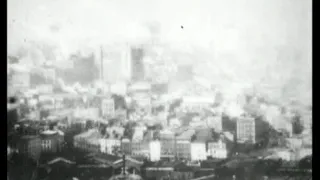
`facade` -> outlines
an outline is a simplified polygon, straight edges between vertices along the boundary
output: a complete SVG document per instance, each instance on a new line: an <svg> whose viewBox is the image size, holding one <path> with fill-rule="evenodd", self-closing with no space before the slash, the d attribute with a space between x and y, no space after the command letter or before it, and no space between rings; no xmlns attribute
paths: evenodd
<svg viewBox="0 0 320 180"><path fill-rule="evenodd" d="M191 145L191 160L193 161L197 161L206 160L207 158L206 146L205 142L192 142Z"/></svg>
<svg viewBox="0 0 320 180"><path fill-rule="evenodd" d="M111 98L107 98L109 99L104 99L102 102L102 112L103 116L112 117L116 116L115 115L115 104L113 99Z"/></svg>
<svg viewBox="0 0 320 180"><path fill-rule="evenodd" d="M219 159L223 159L227 158L227 151L226 144L220 140L217 142L208 142L208 148L207 155L213 158Z"/></svg>
<svg viewBox="0 0 320 180"><path fill-rule="evenodd" d="M129 139L122 139L121 142L121 151L126 154L130 154L131 156L132 152L132 148L131 143Z"/></svg>
<svg viewBox="0 0 320 180"><path fill-rule="evenodd" d="M161 145L160 141L152 141L149 143L150 153L150 160L154 162L155 161L159 161L160 159L161 153L160 149L161 151Z"/></svg>
<svg viewBox="0 0 320 180"><path fill-rule="evenodd" d="M163 161L159 161L146 167L145 170L146 174L145 175L147 179L153 179L160 180L168 178L169 179L192 179L194 176L193 170L187 167L186 166L186 165L180 162L171 162Z"/></svg>
<svg viewBox="0 0 320 180"><path fill-rule="evenodd" d="M121 141L119 139L109 138L107 139L103 138L99 140L100 144L100 152L103 153L112 154L116 153L113 151L118 148L120 151L121 145Z"/></svg>
<svg viewBox="0 0 320 180"><path fill-rule="evenodd" d="M173 158L175 155L176 151L175 147L176 147L175 141L175 137L174 133L168 130L164 130L160 132L161 151L161 157L166 158Z"/></svg>
<svg viewBox="0 0 320 180"><path fill-rule="evenodd" d="M181 134L176 137L176 154L179 159L187 159L187 160L191 159L191 139L195 132L194 130L188 130L181 133Z"/></svg>
<svg viewBox="0 0 320 180"><path fill-rule="evenodd" d="M247 143L247 142L251 143L255 143L255 122L253 118L245 117L241 117L241 118L237 120L237 142L242 143Z"/></svg>
<svg viewBox="0 0 320 180"><path fill-rule="evenodd" d="M131 77L133 81L137 81L144 80L145 76L145 68L143 60L144 58L144 49L143 49L140 47L132 47L131 50Z"/></svg>
<svg viewBox="0 0 320 180"><path fill-rule="evenodd" d="M32 136L26 135L28 136L23 136L20 140L17 145L17 149L20 153L25 154L34 159L38 159L40 157L41 151L41 140L39 136Z"/></svg>
<svg viewBox="0 0 320 180"><path fill-rule="evenodd" d="M78 148L84 151L91 152L100 152L101 150L101 146L100 148L101 143L100 139L102 138L100 132L96 129L91 129L83 133L79 134L75 136L73 141L74 143L74 147Z"/></svg>
<svg viewBox="0 0 320 180"><path fill-rule="evenodd" d="M64 143L64 134L58 131L55 131L47 130L43 132L42 132L40 136L41 136L41 140L42 152L49 152L54 153L62 151Z"/></svg>
<svg viewBox="0 0 320 180"><path fill-rule="evenodd" d="M149 147L149 143L147 141L141 140L143 141L132 141L131 147L132 149L132 153L130 154L134 157L142 157L149 158L150 152Z"/></svg>

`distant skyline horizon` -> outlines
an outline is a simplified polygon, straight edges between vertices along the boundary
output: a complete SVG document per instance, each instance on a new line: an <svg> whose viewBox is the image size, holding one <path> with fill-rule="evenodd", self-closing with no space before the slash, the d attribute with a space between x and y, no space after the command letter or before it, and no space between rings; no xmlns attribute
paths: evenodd
<svg viewBox="0 0 320 180"><path fill-rule="evenodd" d="M103 44L120 42L140 43L156 37L160 41L174 47L179 51L185 50L194 51L191 60L199 75L203 76L213 81L218 82L226 89L232 88L231 82L242 84L268 85L260 87L264 92L281 97L285 94L290 94L298 99L311 102L312 93L312 27L312 0L240 0L236 1L228 0L223 1L207 0L194 1L190 0L176 0L172 1L166 0L121 0L117 1L111 0L107 1L99 0L70 0L66 1L58 0L53 1L45 0L9 0L8 5L8 54L14 54L21 47L29 48L40 59L44 57L43 53L35 46L50 45L57 47L57 52L53 52L55 56L62 55L66 57L76 51L89 52ZM276 91L269 88L267 86L273 87Z"/></svg>

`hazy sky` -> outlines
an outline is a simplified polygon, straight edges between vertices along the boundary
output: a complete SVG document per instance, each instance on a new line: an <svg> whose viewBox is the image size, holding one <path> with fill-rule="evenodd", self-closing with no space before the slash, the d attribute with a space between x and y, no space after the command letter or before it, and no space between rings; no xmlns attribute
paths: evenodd
<svg viewBox="0 0 320 180"><path fill-rule="evenodd" d="M310 90L311 82L311 0L8 0L8 49L9 53L26 44L30 41L41 41L49 44L58 45L61 50L65 54L86 46L93 47L118 41L138 42L150 38L151 34L147 27L148 23L156 22L161 26L158 36L161 41L180 47L186 47L190 45L200 48L211 54L207 67L211 66L212 77L220 78L215 75L222 76L221 71L231 74L240 81L252 83L264 80L269 86L273 82L279 86L283 86L287 83L293 83ZM263 74L257 78L257 74ZM296 58L295 54L301 58Z"/></svg>

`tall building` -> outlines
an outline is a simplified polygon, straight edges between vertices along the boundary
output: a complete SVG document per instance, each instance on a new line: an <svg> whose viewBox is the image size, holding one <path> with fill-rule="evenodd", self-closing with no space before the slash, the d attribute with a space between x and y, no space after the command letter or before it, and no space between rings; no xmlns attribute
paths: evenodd
<svg viewBox="0 0 320 180"><path fill-rule="evenodd" d="M143 49L139 47L132 47L131 50L131 68L132 80L135 81L139 81L144 80L145 76L145 69L143 61L144 55L144 49Z"/></svg>
<svg viewBox="0 0 320 180"><path fill-rule="evenodd" d="M129 45L117 45L116 47L112 46L106 46L100 47L99 58L97 58L96 63L100 66L99 71L100 69L100 79L108 83L116 83L128 80L132 79L131 78L131 49L127 46Z"/></svg>
<svg viewBox="0 0 320 180"><path fill-rule="evenodd" d="M255 134L256 136L255 129L255 122L254 118L246 117L242 117L237 120L237 142L241 143L245 143L249 142L251 143L255 143Z"/></svg>
<svg viewBox="0 0 320 180"><path fill-rule="evenodd" d="M108 99L104 99L102 102L102 114L105 116L110 117L114 117L115 113L115 104L113 99L111 98L106 98Z"/></svg>

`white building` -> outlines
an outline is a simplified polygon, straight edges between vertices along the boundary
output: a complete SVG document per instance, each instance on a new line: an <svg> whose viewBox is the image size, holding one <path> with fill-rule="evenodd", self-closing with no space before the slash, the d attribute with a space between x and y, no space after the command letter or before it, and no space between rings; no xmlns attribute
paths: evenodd
<svg viewBox="0 0 320 180"><path fill-rule="evenodd" d="M192 161L205 160L207 159L206 144L203 142L195 142L191 143L191 159Z"/></svg>
<svg viewBox="0 0 320 180"><path fill-rule="evenodd" d="M115 147L119 147L120 150L121 142L119 139L109 138L107 139L100 139L100 145L101 151L102 153L113 154L113 151Z"/></svg>
<svg viewBox="0 0 320 180"><path fill-rule="evenodd" d="M255 122L253 118L247 117L242 117L237 120L237 142L242 143L250 142L251 143L255 143L255 134L256 136L255 129Z"/></svg>
<svg viewBox="0 0 320 180"><path fill-rule="evenodd" d="M217 142L209 142L208 145L208 150L207 155L212 157L213 158L222 159L227 158L227 153L226 144L220 140Z"/></svg>
<svg viewBox="0 0 320 180"><path fill-rule="evenodd" d="M153 161L158 161L160 160L161 152L161 145L160 141L152 141L149 143L150 153L150 160Z"/></svg>

